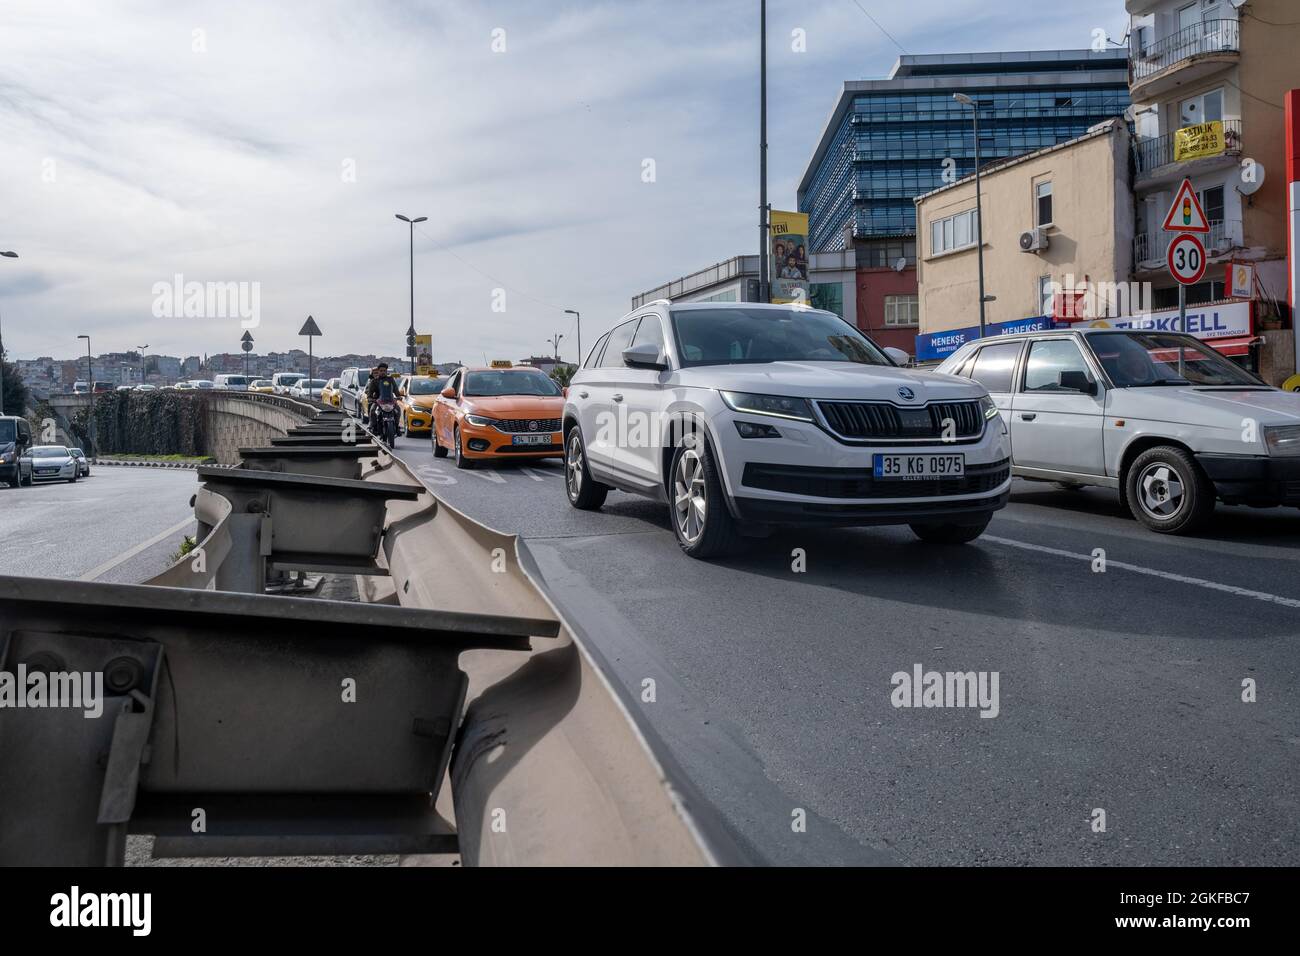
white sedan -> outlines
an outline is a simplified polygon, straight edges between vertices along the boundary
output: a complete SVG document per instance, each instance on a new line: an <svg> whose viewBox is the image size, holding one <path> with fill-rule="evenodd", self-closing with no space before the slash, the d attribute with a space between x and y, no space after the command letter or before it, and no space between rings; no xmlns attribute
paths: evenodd
<svg viewBox="0 0 1300 956"><path fill-rule="evenodd" d="M321 391L327 384L327 380L317 379L309 379L303 378L294 383L288 390L290 397L313 399L319 401L321 396Z"/></svg>
<svg viewBox="0 0 1300 956"><path fill-rule="evenodd" d="M65 480L69 482L77 482L80 469L79 463L66 446L41 445L32 447L27 454L32 464L32 477L34 481L42 481Z"/></svg>

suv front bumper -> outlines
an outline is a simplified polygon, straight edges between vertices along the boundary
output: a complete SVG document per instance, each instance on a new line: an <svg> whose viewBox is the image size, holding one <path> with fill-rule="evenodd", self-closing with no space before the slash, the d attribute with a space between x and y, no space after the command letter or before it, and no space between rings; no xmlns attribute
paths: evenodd
<svg viewBox="0 0 1300 956"><path fill-rule="evenodd" d="M1232 456L1228 455L1196 454L1196 459L1215 487L1216 495L1229 504L1276 505L1300 506L1300 457Z"/></svg>

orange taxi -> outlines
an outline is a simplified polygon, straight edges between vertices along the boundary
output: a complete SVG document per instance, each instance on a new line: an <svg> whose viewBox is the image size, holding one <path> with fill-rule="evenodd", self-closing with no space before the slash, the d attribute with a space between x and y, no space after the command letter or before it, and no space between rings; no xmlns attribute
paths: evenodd
<svg viewBox="0 0 1300 956"><path fill-rule="evenodd" d="M562 421L564 394L561 388L539 369L525 366L512 367L502 361L489 368L459 368L451 377L434 406L434 453L438 458L453 452L458 468L471 468L476 461L526 458L563 457Z"/></svg>

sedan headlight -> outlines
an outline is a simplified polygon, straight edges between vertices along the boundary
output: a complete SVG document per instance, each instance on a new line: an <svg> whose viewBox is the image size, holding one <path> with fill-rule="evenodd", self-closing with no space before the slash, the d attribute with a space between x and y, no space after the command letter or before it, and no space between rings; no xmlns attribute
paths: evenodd
<svg viewBox="0 0 1300 956"><path fill-rule="evenodd" d="M465 419L468 423L477 427L488 427L495 426L496 420L482 415L466 414Z"/></svg>
<svg viewBox="0 0 1300 956"><path fill-rule="evenodd" d="M1289 425L1287 426L1264 426L1263 431L1264 442L1269 454L1273 456L1286 457L1300 456L1300 425Z"/></svg>
<svg viewBox="0 0 1300 956"><path fill-rule="evenodd" d="M725 391L719 391L725 404L734 411L778 417L793 420L813 422L812 409L807 400L800 398Z"/></svg>

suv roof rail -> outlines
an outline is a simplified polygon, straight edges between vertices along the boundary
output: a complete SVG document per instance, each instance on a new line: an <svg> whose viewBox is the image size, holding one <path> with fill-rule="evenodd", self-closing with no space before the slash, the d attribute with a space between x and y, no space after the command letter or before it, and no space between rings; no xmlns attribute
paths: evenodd
<svg viewBox="0 0 1300 956"><path fill-rule="evenodd" d="M646 303L646 305L665 305L663 306L671 305L671 301L666 298L659 298Z"/></svg>

